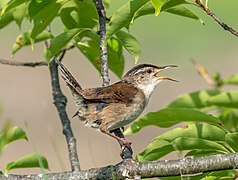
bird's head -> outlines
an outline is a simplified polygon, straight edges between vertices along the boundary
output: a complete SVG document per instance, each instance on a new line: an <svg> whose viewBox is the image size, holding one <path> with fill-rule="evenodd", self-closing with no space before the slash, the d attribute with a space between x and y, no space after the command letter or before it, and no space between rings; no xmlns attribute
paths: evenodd
<svg viewBox="0 0 238 180"><path fill-rule="evenodd" d="M145 95L149 97L158 83L164 80L169 80L173 81L178 82L177 80L164 76L159 76L159 73L164 70L169 68L176 67L178 67L176 65L158 66L153 65L149 64L141 64L136 66L131 69L123 76L122 81L124 81L132 84L136 87L142 90L145 94Z"/></svg>

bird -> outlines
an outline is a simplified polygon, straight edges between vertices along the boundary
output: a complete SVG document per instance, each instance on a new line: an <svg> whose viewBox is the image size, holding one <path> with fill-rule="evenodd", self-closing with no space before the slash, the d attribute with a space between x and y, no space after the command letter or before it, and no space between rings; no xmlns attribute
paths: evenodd
<svg viewBox="0 0 238 180"><path fill-rule="evenodd" d="M89 88L83 89L81 86L69 71L60 61L56 60L62 73L62 77L67 85L70 89L72 93L75 103L78 109L73 117L78 116L80 120L84 122L88 126L98 129L103 133L108 135L117 140L121 144L126 147L132 152L131 146L131 142L127 141L123 138L116 136L112 131L120 128L124 128L124 126L129 124L135 120L143 111L147 105L152 94L155 88L160 82L164 80L168 80L178 82L177 80L164 76L157 76L160 72L168 68L177 67L176 65L157 66L150 64L141 64L137 65L131 69L117 82L108 86Z"/></svg>

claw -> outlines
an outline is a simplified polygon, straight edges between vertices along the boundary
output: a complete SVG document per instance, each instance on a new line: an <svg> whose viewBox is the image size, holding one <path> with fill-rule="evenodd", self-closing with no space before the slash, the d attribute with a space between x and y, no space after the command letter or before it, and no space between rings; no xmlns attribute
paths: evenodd
<svg viewBox="0 0 238 180"><path fill-rule="evenodd" d="M121 142L122 146L121 147L121 151L120 155L122 159L126 159L124 157L124 152L126 148L130 151L131 155L133 154L133 151L131 147L132 142L126 141L125 140Z"/></svg>

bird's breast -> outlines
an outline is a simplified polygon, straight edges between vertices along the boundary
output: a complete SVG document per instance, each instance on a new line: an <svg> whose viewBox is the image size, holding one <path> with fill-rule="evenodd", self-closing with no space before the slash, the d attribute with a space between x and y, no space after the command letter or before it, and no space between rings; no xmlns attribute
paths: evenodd
<svg viewBox="0 0 238 180"><path fill-rule="evenodd" d="M117 117L119 118L117 122L116 122L108 128L109 131L122 127L129 124L135 120L143 111L145 108L147 104L147 102L144 93L141 91L139 91L134 97L132 101L126 105L124 110L121 111L123 111L123 115L121 115L121 118Z"/></svg>

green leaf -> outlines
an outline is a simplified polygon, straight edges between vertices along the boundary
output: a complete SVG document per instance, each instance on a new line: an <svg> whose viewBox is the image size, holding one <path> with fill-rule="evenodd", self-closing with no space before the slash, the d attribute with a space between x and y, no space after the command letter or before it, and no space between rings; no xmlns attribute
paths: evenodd
<svg viewBox="0 0 238 180"><path fill-rule="evenodd" d="M181 122L206 122L211 124L220 125L221 121L217 118L211 115L208 115L199 111L191 109L181 108L166 108L155 112L151 112L145 115L141 118L133 123L125 132L126 135L135 133L139 131L147 126L151 125L165 128L170 127Z"/></svg>
<svg viewBox="0 0 238 180"><path fill-rule="evenodd" d="M4 147L5 146L12 142L23 139L23 140L27 140L27 137L25 131L21 129L22 128L16 126L14 127L6 126L3 132L3 133L0 134L0 152Z"/></svg>
<svg viewBox="0 0 238 180"><path fill-rule="evenodd" d="M229 152L224 146L217 143L213 141L202 139L197 138L181 137L182 138L177 138L176 140L172 142L173 147L177 150L191 150L195 149L210 150L216 151L222 153L229 153Z"/></svg>
<svg viewBox="0 0 238 180"><path fill-rule="evenodd" d="M175 7L181 5L192 5L192 3L190 3L185 0L167 0L165 4L163 6L161 10L162 11L164 11L170 8Z"/></svg>
<svg viewBox="0 0 238 180"><path fill-rule="evenodd" d="M14 169L25 168L33 168L37 167L47 169L49 168L48 165L47 159L43 156L39 154L33 153L34 154L30 154L23 157L19 159L14 162L8 163L6 167L6 170L9 171Z"/></svg>
<svg viewBox="0 0 238 180"><path fill-rule="evenodd" d="M101 72L101 58L99 46L100 46L99 41L100 41L99 36L95 33L91 31L86 31L88 32L83 33L81 39L78 40L77 46L82 53L86 56L99 72L100 74ZM122 46L119 41L115 38L110 38L108 41L108 57L109 69L113 72L120 78L122 75L124 67L124 58L122 48Z"/></svg>
<svg viewBox="0 0 238 180"><path fill-rule="evenodd" d="M234 132L236 133L227 133L225 137L225 140L232 149L236 152L238 152L238 132Z"/></svg>
<svg viewBox="0 0 238 180"><path fill-rule="evenodd" d="M209 173L208 175L213 176L215 176L219 178L219 180L229 180L234 179L234 178L237 173L238 172L234 169L230 169L232 170L228 170L214 171Z"/></svg>
<svg viewBox="0 0 238 180"><path fill-rule="evenodd" d="M14 17L12 12L8 12L6 13L1 16L0 17L0 29L6 26L13 21L14 21Z"/></svg>
<svg viewBox="0 0 238 180"><path fill-rule="evenodd" d="M1 0L0 3L0 9L5 9L3 8L7 5L8 1L9 0Z"/></svg>
<svg viewBox="0 0 238 180"><path fill-rule="evenodd" d="M205 156L219 154L221 153L213 150L199 150L195 149L197 150L192 150L185 154L187 155L185 155L186 157L190 156L194 156L199 157L203 156L207 155Z"/></svg>
<svg viewBox="0 0 238 180"><path fill-rule="evenodd" d="M113 72L120 78L122 77L124 68L124 58L123 53L122 46L120 42L118 39L111 37L108 41L108 59L109 69Z"/></svg>
<svg viewBox="0 0 238 180"><path fill-rule="evenodd" d="M22 48L22 47L27 46L31 44L30 40L30 36L31 32L25 32L21 34L16 38L16 39L14 44L12 48L12 55L13 55ZM35 43L43 41L49 39L53 38L53 36L50 32L46 31L44 31L42 32L36 36L35 41Z"/></svg>
<svg viewBox="0 0 238 180"><path fill-rule="evenodd" d="M150 161L156 160L159 159L164 156L170 153L171 152L175 151L173 147L170 142L163 140L156 140L158 141L153 141L152 143L148 145L144 151L140 153L136 156L137 161L141 162Z"/></svg>
<svg viewBox="0 0 238 180"><path fill-rule="evenodd" d="M198 91L182 95L179 96L168 105L169 108L194 108L199 109L208 107L207 101L209 98L214 96L220 93L220 91L216 90L200 90L202 91Z"/></svg>
<svg viewBox="0 0 238 180"><path fill-rule="evenodd" d="M124 27L128 27L137 18L144 15L156 13L157 16L160 11L164 11L168 9L176 6L176 7L181 4L190 4L183 0L176 0L178 1L170 0L163 2L166 0L150 0L152 1L146 0L134 0L129 2L128 2L114 13L111 18L111 19L107 28L107 32L106 39L107 40L117 32ZM196 15L186 8L181 8L177 7L179 8L171 9L170 12L175 14L184 16L199 20L201 21L201 19L196 16ZM161 8L161 3L163 3L163 5ZM156 12L155 13L155 8L156 8Z"/></svg>
<svg viewBox="0 0 238 180"><path fill-rule="evenodd" d="M134 37L130 34L120 30L121 31L119 31L115 34L118 39L124 48L134 57L135 61L135 63L137 63L141 53L141 48L140 44L135 37Z"/></svg>
<svg viewBox="0 0 238 180"><path fill-rule="evenodd" d="M42 6L36 6L38 5L30 6L29 4L29 13L31 18L33 18L34 26L31 33L32 42L34 42L35 37L39 34L44 30L46 29L46 28L51 22L58 14L58 12L62 5L57 1L53 0L49 1L48 0L40 1L35 1L37 0L31 2L47 2L46 5ZM36 12L33 11L36 9Z"/></svg>
<svg viewBox="0 0 238 180"><path fill-rule="evenodd" d="M238 132L238 120L237 122L238 116L238 109L224 109L222 113L219 118L222 122L225 128L230 132Z"/></svg>
<svg viewBox="0 0 238 180"><path fill-rule="evenodd" d="M155 16L159 16L158 15L160 12L162 7L166 0L150 0L155 10Z"/></svg>
<svg viewBox="0 0 238 180"><path fill-rule="evenodd" d="M9 1L7 5L3 8L1 12L1 16L6 13L13 9L14 8L15 8L21 5L27 1L25 0L12 0L10 1Z"/></svg>
<svg viewBox="0 0 238 180"><path fill-rule="evenodd" d="M11 128L6 132L6 137L8 141L8 143L21 139L27 140L27 137L25 131L21 128L16 126Z"/></svg>
<svg viewBox="0 0 238 180"><path fill-rule="evenodd" d="M111 1L112 0L103 0L103 4L106 9L108 9L110 5Z"/></svg>
<svg viewBox="0 0 238 180"><path fill-rule="evenodd" d="M166 12L190 18L197 20L199 20L202 24L203 22L203 21L191 11L185 7L180 5L187 4L192 4L190 3L189 3L184 0L175 0L177 1L171 0L167 0L163 5L160 11L162 12ZM154 8L152 4L150 3L146 3L136 12L132 20L132 22L139 17L146 15L147 15L151 14L156 13Z"/></svg>
<svg viewBox="0 0 238 180"><path fill-rule="evenodd" d="M238 91L232 90L234 91L229 91L223 92L215 96L209 98L207 102L208 105L212 105L225 107L238 108Z"/></svg>
<svg viewBox="0 0 238 180"><path fill-rule="evenodd" d="M98 18L97 10L96 10L95 6L92 1L89 1L86 0L82 1L70 1L64 5L61 9L60 13L60 17L63 23L66 27L67 29L80 28L92 28L97 24Z"/></svg>
<svg viewBox="0 0 238 180"><path fill-rule="evenodd" d="M141 161L149 161L156 160L176 150L173 145L173 142L177 139L182 137L185 138L203 139L211 141L224 141L225 139L225 132L221 129L215 126L208 124L201 124L195 123L197 124L189 124L185 126L179 127L166 132L163 134L153 139L152 143L147 146L146 149L137 156L137 159Z"/></svg>
<svg viewBox="0 0 238 180"><path fill-rule="evenodd" d="M135 12L131 21L131 23L133 23L135 19L136 19L142 16L151 14L155 14L155 9L150 1L148 1L148 2L144 4Z"/></svg>
<svg viewBox="0 0 238 180"><path fill-rule="evenodd" d="M183 137L197 138L209 140L214 141L225 141L225 137L226 133L223 130L216 126L210 124L196 123L193 123L178 127L166 132L163 134L155 138L154 137L154 141L159 140L165 140L171 142L178 138Z"/></svg>
<svg viewBox="0 0 238 180"><path fill-rule="evenodd" d="M203 180L219 180L219 178L215 176L207 176L203 178L201 179Z"/></svg>
<svg viewBox="0 0 238 180"><path fill-rule="evenodd" d="M57 1L55 0L33 0L31 1L30 1L28 13L31 20L39 13L40 13L40 11L44 10L46 7L52 3L54 3Z"/></svg>
<svg viewBox="0 0 238 180"><path fill-rule="evenodd" d="M63 47L64 47L76 36L80 33L89 29L81 28L75 28L77 29L72 29L67 31L67 32L62 33L54 38L52 40L50 46L47 50L46 57L47 61L49 62L51 58L59 53Z"/></svg>
<svg viewBox="0 0 238 180"><path fill-rule="evenodd" d="M128 2L115 12L112 16L109 23L107 28L106 41L113 35L117 32L122 28L128 26L131 22L136 12L145 4L150 0L134 0L129 2Z"/></svg>
<svg viewBox="0 0 238 180"><path fill-rule="evenodd" d="M16 23L19 27L20 29L21 27L22 22L25 17L27 12L28 5L29 4L25 3L23 4L22 4L15 8L13 12L13 16Z"/></svg>
<svg viewBox="0 0 238 180"><path fill-rule="evenodd" d="M205 23L202 21L202 19L197 16L191 11L187 8L183 6L180 5L180 6L173 7L165 10L166 12L171 13L173 14L182 16L190 18L197 20L203 24Z"/></svg>
<svg viewBox="0 0 238 180"><path fill-rule="evenodd" d="M236 177L237 172L234 168L234 170L224 170L209 172L205 172L191 175L182 179L186 180L231 180L235 178L233 177ZM160 177L161 180L176 180L181 179L181 176L173 176L169 177Z"/></svg>
<svg viewBox="0 0 238 180"><path fill-rule="evenodd" d="M235 74L222 81L224 84L234 85L238 85L238 73L236 74Z"/></svg>

